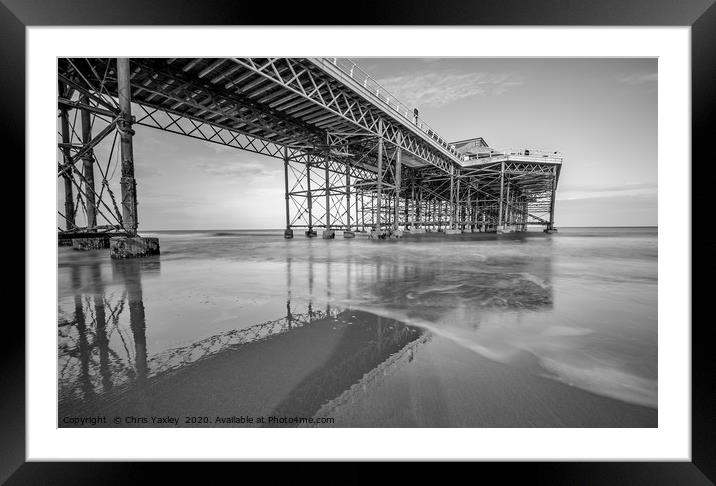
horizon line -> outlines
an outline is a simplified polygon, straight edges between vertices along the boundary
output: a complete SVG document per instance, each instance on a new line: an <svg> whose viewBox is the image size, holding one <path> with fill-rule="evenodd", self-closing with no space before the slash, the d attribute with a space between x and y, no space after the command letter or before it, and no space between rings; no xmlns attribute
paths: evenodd
<svg viewBox="0 0 716 486"><path fill-rule="evenodd" d="M267 230L282 231L286 229L282 227L280 228L270 227L272 228L188 228L156 229L141 230L146 232L159 231L236 231L240 230L244 231L255 230ZM658 225L616 225L612 226L557 226L558 230L560 228L658 228Z"/></svg>

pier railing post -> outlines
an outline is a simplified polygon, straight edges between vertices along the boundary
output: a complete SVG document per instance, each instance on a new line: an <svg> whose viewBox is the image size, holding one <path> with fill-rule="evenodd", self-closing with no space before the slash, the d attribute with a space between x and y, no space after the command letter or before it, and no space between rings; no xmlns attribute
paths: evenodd
<svg viewBox="0 0 716 486"><path fill-rule="evenodd" d="M121 185L123 226L129 236L136 236L138 225L137 210L136 181L134 176L133 139L131 104L130 63L129 58L117 58L118 93L120 113L118 128L120 135L121 169Z"/></svg>

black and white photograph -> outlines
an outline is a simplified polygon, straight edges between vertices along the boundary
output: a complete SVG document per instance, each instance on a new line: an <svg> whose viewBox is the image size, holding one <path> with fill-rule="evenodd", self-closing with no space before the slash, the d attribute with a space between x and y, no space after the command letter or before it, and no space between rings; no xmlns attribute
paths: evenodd
<svg viewBox="0 0 716 486"><path fill-rule="evenodd" d="M6 292L5 346L0 356L0 484L124 484L177 474L187 481L189 469L202 468L202 480L237 466L276 478L280 463L289 463L292 479L316 465L322 477L365 481L365 463L405 462L399 481L422 472L416 463L465 462L474 477L498 476L504 482L590 486L714 484L713 375L708 320L697 315L711 286L701 281L710 260L697 257L695 243L708 242L707 184L716 102L716 7L713 0L617 0L421 1L342 5L267 4L218 0L189 3L170 0L107 2L0 0L2 127L6 168L24 168L24 176L6 176L6 263L20 262L14 208L24 203L24 281L6 279L10 290L25 288L24 326L12 325L17 298Z"/></svg>
<svg viewBox="0 0 716 486"><path fill-rule="evenodd" d="M409 428L655 428L659 426L658 373L658 57L57 57L57 195L57 427L62 428L226 427Z"/></svg>

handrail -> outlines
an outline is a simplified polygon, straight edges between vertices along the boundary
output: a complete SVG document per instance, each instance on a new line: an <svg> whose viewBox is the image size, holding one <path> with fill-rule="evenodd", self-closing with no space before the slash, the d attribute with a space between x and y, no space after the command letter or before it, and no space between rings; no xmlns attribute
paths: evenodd
<svg viewBox="0 0 716 486"><path fill-rule="evenodd" d="M337 58L323 58L324 61L333 65L341 72L355 81L371 94L395 112L405 118L430 138L436 142L457 159L461 161L473 160L479 157L470 157L457 151L452 143L446 142L437 132L418 116L411 115L411 110L400 101L352 60L347 58ZM539 149L490 149L490 157L510 155L524 157L563 159L561 152L556 152Z"/></svg>
<svg viewBox="0 0 716 486"><path fill-rule="evenodd" d="M536 149L491 149L479 155L466 156L464 162L473 161L481 161L484 163L489 163L503 159L508 160L512 157L518 158L523 161L540 162L545 162L549 160L557 161L561 164L564 158L563 154L559 152Z"/></svg>
<svg viewBox="0 0 716 486"><path fill-rule="evenodd" d="M398 114L404 117L426 135L441 146L447 151L458 159L462 159L462 155L455 149L453 145L442 138L437 132L418 116L411 114L411 110L403 104L393 95L353 61L346 58L324 58L324 60L335 66L344 74L352 79Z"/></svg>

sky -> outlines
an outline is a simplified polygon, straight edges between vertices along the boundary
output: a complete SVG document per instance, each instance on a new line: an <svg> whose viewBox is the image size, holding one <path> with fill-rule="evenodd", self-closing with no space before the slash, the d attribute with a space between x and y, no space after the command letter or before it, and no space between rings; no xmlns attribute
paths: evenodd
<svg viewBox="0 0 716 486"><path fill-rule="evenodd" d="M420 116L445 139L454 141L481 136L494 148L528 148L561 151L565 157L558 186L555 219L557 226L655 226L657 222L657 59L619 59L369 58L353 60L405 105L419 108ZM284 224L283 161L136 125L134 154L138 193L140 230L281 228ZM95 151L99 160L107 159L106 143ZM58 208L62 207L61 187L58 181Z"/></svg>

